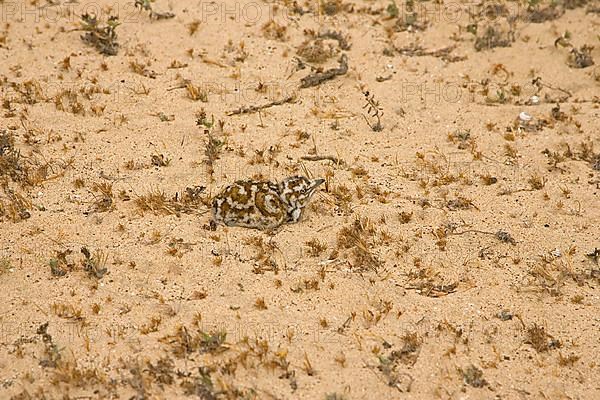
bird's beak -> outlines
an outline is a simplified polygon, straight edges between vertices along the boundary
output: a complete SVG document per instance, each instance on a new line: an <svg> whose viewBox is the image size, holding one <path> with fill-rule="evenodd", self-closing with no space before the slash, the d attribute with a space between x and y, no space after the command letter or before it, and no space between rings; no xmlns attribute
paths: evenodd
<svg viewBox="0 0 600 400"><path fill-rule="evenodd" d="M317 187L325 182L325 180L320 178L312 181L312 183L310 187L310 191L314 191Z"/></svg>

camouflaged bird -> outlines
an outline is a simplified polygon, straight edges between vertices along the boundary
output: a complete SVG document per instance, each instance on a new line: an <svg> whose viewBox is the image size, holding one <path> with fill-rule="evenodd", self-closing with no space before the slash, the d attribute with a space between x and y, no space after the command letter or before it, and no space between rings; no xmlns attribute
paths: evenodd
<svg viewBox="0 0 600 400"><path fill-rule="evenodd" d="M212 205L212 213L214 222L230 226L234 226L265 230L273 230L286 223L295 223L300 220L303 210L309 202L319 185L323 183L324 179L317 179L311 180L302 176L294 176L285 179L278 183L264 181L240 180L226 187L219 195L214 198Z"/></svg>

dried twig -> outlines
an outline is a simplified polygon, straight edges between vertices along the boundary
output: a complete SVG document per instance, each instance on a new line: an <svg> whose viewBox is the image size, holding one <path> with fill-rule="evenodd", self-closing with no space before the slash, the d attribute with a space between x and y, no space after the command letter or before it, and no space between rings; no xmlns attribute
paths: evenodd
<svg viewBox="0 0 600 400"><path fill-rule="evenodd" d="M495 232L484 231L475 229L469 229L464 231L456 232L449 232L449 234L454 235L460 235L470 233L476 233L489 235L493 235L494 237L502 242L511 244L516 246L517 242L510 233L502 230Z"/></svg>
<svg viewBox="0 0 600 400"><path fill-rule="evenodd" d="M322 155L311 155L307 156L302 156L301 158L302 160L311 161L318 161L327 160L331 161L335 164L340 165L345 165L345 161L334 156L326 155L320 156Z"/></svg>
<svg viewBox="0 0 600 400"><path fill-rule="evenodd" d="M450 62L454 62L466 60L467 56L454 56L450 53L458 46L454 45L443 48L435 50L427 50L420 46L412 44L414 45L400 48L394 46L394 48L400 55L415 56L421 57L424 56L430 56L440 58L445 61Z"/></svg>
<svg viewBox="0 0 600 400"><path fill-rule="evenodd" d="M293 94L279 100L273 101L269 103L261 105L244 106L238 109L230 111L226 114L229 116L236 115L253 113L258 112L264 109L280 105L287 103L291 103L295 101L297 95Z"/></svg>
<svg viewBox="0 0 600 400"><path fill-rule="evenodd" d="M348 70L348 62L347 57L344 53L339 60L339 67L329 69L323 72L317 72L309 75L301 79L301 88L307 88L320 85L322 83L328 80L330 80L338 76L346 74Z"/></svg>
<svg viewBox="0 0 600 400"><path fill-rule="evenodd" d="M213 59L209 57L205 54L199 54L198 56L200 57L201 61L207 64L217 66L221 68L228 68L228 66L227 65L223 63Z"/></svg>
<svg viewBox="0 0 600 400"><path fill-rule="evenodd" d="M362 115L367 123L371 129L376 132L382 131L383 127L381 123L381 117L383 113L378 101L375 100L374 95L369 93L369 91L362 92L365 97L366 103L363 107L364 110L366 108L369 116L376 118L376 123L371 123L366 116Z"/></svg>
<svg viewBox="0 0 600 400"><path fill-rule="evenodd" d="M347 39L342 33L337 31L327 30L328 31L321 32L316 35L316 37L324 39L329 39L336 40L338 43L339 47L343 50L349 50L351 47Z"/></svg>
<svg viewBox="0 0 600 400"><path fill-rule="evenodd" d="M545 87L553 90L557 90L562 92L566 94L569 97L573 96L571 95L573 94L569 91L560 87L554 86L550 84L543 82L541 77L537 77L532 80L532 84L536 86L538 89L537 94L540 90Z"/></svg>

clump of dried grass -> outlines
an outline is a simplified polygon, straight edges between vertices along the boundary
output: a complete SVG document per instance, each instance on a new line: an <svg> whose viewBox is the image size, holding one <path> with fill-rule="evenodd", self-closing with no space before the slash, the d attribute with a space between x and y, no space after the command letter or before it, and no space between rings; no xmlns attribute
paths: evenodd
<svg viewBox="0 0 600 400"><path fill-rule="evenodd" d="M529 344L539 353L546 352L552 349L560 347L560 341L555 339L550 335L546 332L545 328L534 323L532 326L527 329L526 334L526 338L525 342Z"/></svg>
<svg viewBox="0 0 600 400"><path fill-rule="evenodd" d="M337 241L338 249L350 251L352 267L358 271L377 271L382 264L380 260L372 253L372 247L376 232L375 228L369 219L365 218L358 218L349 226L343 227L338 233Z"/></svg>
<svg viewBox="0 0 600 400"><path fill-rule="evenodd" d="M193 353L204 353L217 354L229 348L225 343L226 337L226 331L205 332L199 329L189 329L184 326L179 326L174 334L165 336L160 339L160 342L169 345L172 353L178 358L183 358Z"/></svg>
<svg viewBox="0 0 600 400"><path fill-rule="evenodd" d="M205 208L209 205L210 200L202 195L205 189L205 186L195 186L186 188L184 193L180 196L178 192L173 198L168 197L165 193L159 190L153 190L145 195L139 196L135 199L135 204L142 213L147 211L161 215L175 215L201 213L206 212Z"/></svg>

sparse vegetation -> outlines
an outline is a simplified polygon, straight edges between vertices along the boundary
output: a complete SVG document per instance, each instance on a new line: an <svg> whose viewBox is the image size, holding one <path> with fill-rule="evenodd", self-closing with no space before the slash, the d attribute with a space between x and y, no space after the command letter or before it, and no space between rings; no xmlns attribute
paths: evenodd
<svg viewBox="0 0 600 400"><path fill-rule="evenodd" d="M147 194L138 196L135 200L135 204L141 212L149 211L156 214L171 215L189 214L196 213L201 214L205 212L208 199L202 196L205 189L204 186L187 187L183 193L176 193L171 198L163 192L156 190L151 191Z"/></svg>
<svg viewBox="0 0 600 400"><path fill-rule="evenodd" d="M364 117L368 125L373 132L378 132L384 129L381 123L381 117L383 113L378 101L375 101L374 94L370 94L369 90L362 93L364 94L366 103L363 107L363 109L367 109L368 116L375 119L375 123L371 123L367 117Z"/></svg>
<svg viewBox="0 0 600 400"><path fill-rule="evenodd" d="M117 41L117 36L116 29L120 24L118 17L114 16L109 17L105 25L102 26L96 15L83 14L81 17L81 30L85 32L81 37L82 40L89 45L94 47L102 54L110 56L114 56L118 53L119 45Z"/></svg>
<svg viewBox="0 0 600 400"><path fill-rule="evenodd" d="M0 283L6 299L0 308L0 398L19 400L66 398L196 398L206 400L404 398L584 398L600 377L596 359L598 286L600 282L599 202L600 177L598 33L594 29L600 10L592 0L540 0L461 3L386 0L379 2L337 0L234 3L145 0L98 5L69 1L28 1L24 9L0 2L0 79ZM325 179L298 220L264 232L217 224L212 215L213 201L226 185L248 179L276 182L295 175ZM280 213L282 198L237 185L234 201L253 195L255 211Z"/></svg>
<svg viewBox="0 0 600 400"><path fill-rule="evenodd" d="M308 254L313 257L317 257L321 255L327 248L328 247L326 243L322 242L315 238L312 239L306 242L306 244L308 248Z"/></svg>
<svg viewBox="0 0 600 400"><path fill-rule="evenodd" d="M479 51L491 49L499 47L510 47L515 40L513 31L503 31L496 26L490 25L484 29L482 34L477 36L474 45L475 49Z"/></svg>
<svg viewBox="0 0 600 400"><path fill-rule="evenodd" d="M108 259L108 255L98 250L93 256L90 252L86 247L82 247L80 252L84 255L83 266L83 270L88 273L90 277L98 279L102 278L108 271L106 264Z"/></svg>
<svg viewBox="0 0 600 400"><path fill-rule="evenodd" d="M11 270L11 260L8 258L4 257L0 257L0 276L7 273Z"/></svg>
<svg viewBox="0 0 600 400"><path fill-rule="evenodd" d="M481 388L488 385L488 383L483 377L483 371L473 365L468 366L468 367L461 371L463 376L465 383L473 387L477 388Z"/></svg>
<svg viewBox="0 0 600 400"><path fill-rule="evenodd" d="M541 353L546 352L550 350L555 349L560 347L560 342L547 333L545 328L534 323L533 325L528 328L526 332L527 336L526 339L526 343L530 344L537 352Z"/></svg>
<svg viewBox="0 0 600 400"><path fill-rule="evenodd" d="M586 68L595 64L591 54L594 47L592 46L584 45L579 49L573 48L571 51L568 62L569 66L576 68Z"/></svg>
<svg viewBox="0 0 600 400"><path fill-rule="evenodd" d="M349 250L352 258L351 264L353 268L359 271L377 270L381 266L381 262L377 258L372 252L371 248L375 234L375 229L369 218L358 218L349 226L343 227L338 234L337 242L339 250Z"/></svg>

